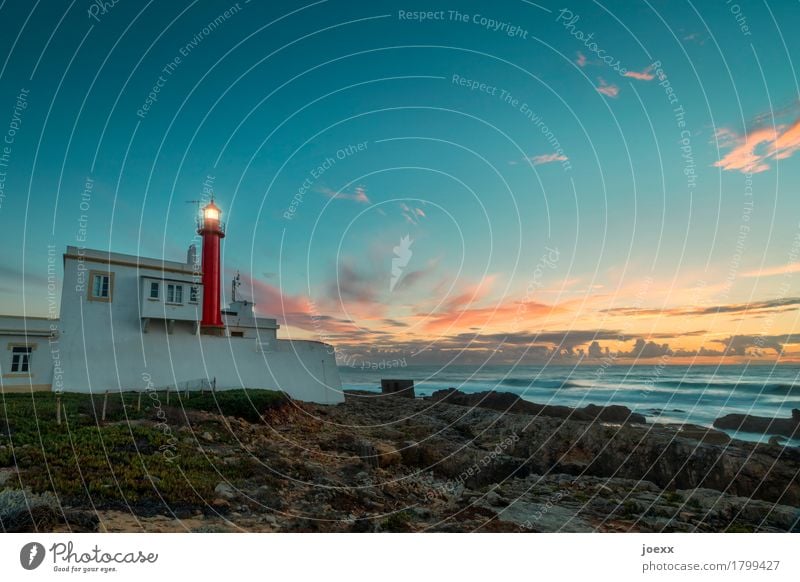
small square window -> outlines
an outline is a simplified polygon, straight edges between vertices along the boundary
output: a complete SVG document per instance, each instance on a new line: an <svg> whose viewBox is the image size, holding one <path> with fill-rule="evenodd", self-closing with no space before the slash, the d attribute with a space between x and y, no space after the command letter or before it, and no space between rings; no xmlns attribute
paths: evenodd
<svg viewBox="0 0 800 582"><path fill-rule="evenodd" d="M149 295L151 299L157 299L159 298L160 286L158 282L151 282L150 285L150 295Z"/></svg>
<svg viewBox="0 0 800 582"><path fill-rule="evenodd" d="M190 286L190 296L189 301L192 303L197 303L198 301L198 287L194 286Z"/></svg>
<svg viewBox="0 0 800 582"><path fill-rule="evenodd" d="M88 292L87 299L90 301L111 302L113 299L114 273L109 271L91 270L87 280Z"/></svg>
<svg viewBox="0 0 800 582"><path fill-rule="evenodd" d="M24 373L29 372L32 348L30 347L19 346L12 348L12 358L11 373Z"/></svg>
<svg viewBox="0 0 800 582"><path fill-rule="evenodd" d="M110 297L110 276L108 275L94 274L92 292L93 297L106 299Z"/></svg>
<svg viewBox="0 0 800 582"><path fill-rule="evenodd" d="M183 289L182 285L168 284L167 287L167 294L166 301L169 303L174 303L179 304L183 303L182 293Z"/></svg>

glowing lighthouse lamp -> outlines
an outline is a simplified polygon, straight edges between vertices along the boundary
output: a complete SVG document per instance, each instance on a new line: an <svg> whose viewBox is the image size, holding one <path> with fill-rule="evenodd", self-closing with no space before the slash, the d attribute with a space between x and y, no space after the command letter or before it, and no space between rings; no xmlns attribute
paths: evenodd
<svg viewBox="0 0 800 582"><path fill-rule="evenodd" d="M220 221L221 212L212 199L202 210L202 219L198 226L198 234L202 235L202 272L203 294L203 304L201 326L201 333L217 335L224 335L225 327L221 316L220 293L220 253L221 239L225 237L224 223Z"/></svg>

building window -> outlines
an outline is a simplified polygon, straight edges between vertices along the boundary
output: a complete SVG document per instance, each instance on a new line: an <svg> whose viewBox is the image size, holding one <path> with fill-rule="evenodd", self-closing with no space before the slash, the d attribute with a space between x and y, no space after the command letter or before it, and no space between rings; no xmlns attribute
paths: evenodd
<svg viewBox="0 0 800 582"><path fill-rule="evenodd" d="M150 293L149 295L150 299L158 299L159 297L159 292L160 286L158 282L151 282L150 285Z"/></svg>
<svg viewBox="0 0 800 582"><path fill-rule="evenodd" d="M109 298L110 294L110 277L107 275L95 275L93 281L93 290L92 288L93 297L98 298Z"/></svg>
<svg viewBox="0 0 800 582"><path fill-rule="evenodd" d="M89 278L90 285L88 299L91 301L103 301L108 302L112 301L113 295L114 273L110 272L94 271L90 271Z"/></svg>
<svg viewBox="0 0 800 582"><path fill-rule="evenodd" d="M182 293L183 289L182 285L168 284L167 287L167 293L166 302L171 303L182 304L183 302Z"/></svg>
<svg viewBox="0 0 800 582"><path fill-rule="evenodd" d="M30 369L30 364L32 348L28 346L23 347L12 347L12 358L11 373L28 373Z"/></svg>
<svg viewBox="0 0 800 582"><path fill-rule="evenodd" d="M189 301L192 303L197 303L198 301L198 287L194 286L190 286L190 296Z"/></svg>

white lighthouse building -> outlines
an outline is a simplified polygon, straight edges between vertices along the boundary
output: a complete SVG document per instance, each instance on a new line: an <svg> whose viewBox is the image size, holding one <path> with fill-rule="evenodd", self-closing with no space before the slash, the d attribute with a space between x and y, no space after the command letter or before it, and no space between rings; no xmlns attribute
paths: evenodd
<svg viewBox="0 0 800 582"><path fill-rule="evenodd" d="M197 264L195 248L191 246L185 262L162 260L68 246L64 255L64 275L59 320L0 316L0 390L8 392L49 390L77 392L140 391L155 389L279 389L298 400L331 404L344 401L333 346L321 342L277 339L277 320L255 316L252 302L236 299L226 308L220 308L220 244L225 232L219 209L212 200L203 210L197 232L203 236L202 263Z"/></svg>

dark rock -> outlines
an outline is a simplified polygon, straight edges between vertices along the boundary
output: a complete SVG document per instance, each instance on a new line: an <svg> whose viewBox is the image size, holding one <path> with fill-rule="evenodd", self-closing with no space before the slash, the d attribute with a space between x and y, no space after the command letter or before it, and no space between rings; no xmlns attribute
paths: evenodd
<svg viewBox="0 0 800 582"><path fill-rule="evenodd" d="M452 388L434 392L429 399L437 402L442 401L455 405L486 408L499 411L585 421L595 421L615 423L638 423L643 424L647 422L645 416L632 412L628 407L613 405L604 407L590 404L583 408L572 408L565 406L539 404L526 401L516 395L507 392L497 391L491 391L468 394Z"/></svg>
<svg viewBox="0 0 800 582"><path fill-rule="evenodd" d="M731 414L721 417L714 421L713 426L717 428L738 431L765 434L774 434L789 437L800 436L800 410L793 408L791 417L786 419L763 417L751 415L737 414Z"/></svg>
<svg viewBox="0 0 800 582"><path fill-rule="evenodd" d="M382 379L381 384L382 394L389 395L398 396L415 399L414 380Z"/></svg>
<svg viewBox="0 0 800 582"><path fill-rule="evenodd" d="M711 444L715 444L724 445L730 442L731 438L724 432L701 426L692 424L667 424L663 425L665 429L675 429L677 436Z"/></svg>

